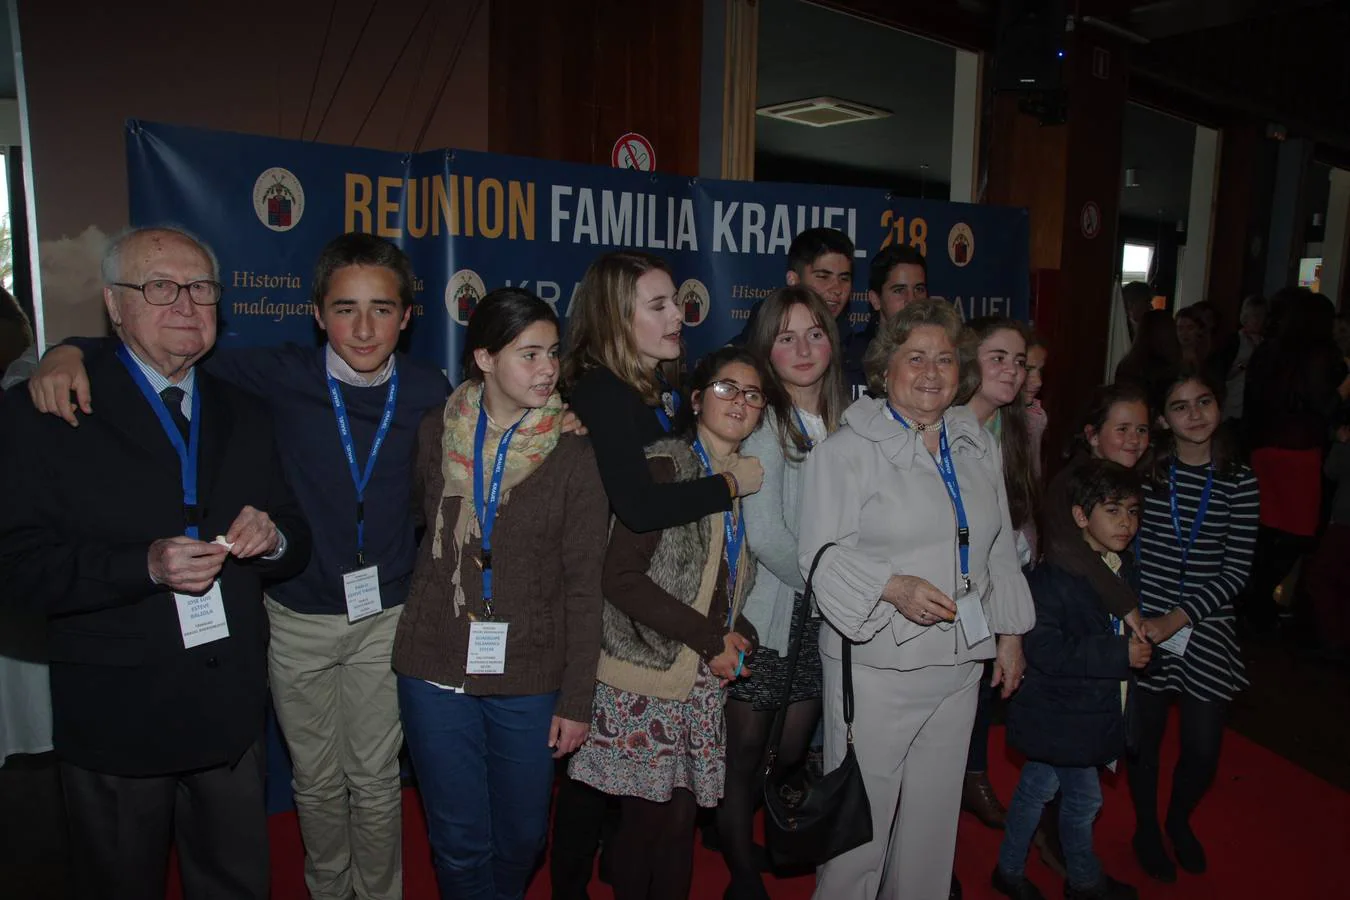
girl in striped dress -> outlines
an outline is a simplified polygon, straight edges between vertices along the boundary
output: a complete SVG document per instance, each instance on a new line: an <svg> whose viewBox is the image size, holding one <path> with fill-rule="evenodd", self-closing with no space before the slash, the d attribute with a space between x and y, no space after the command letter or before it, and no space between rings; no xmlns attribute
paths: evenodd
<svg viewBox="0 0 1350 900"><path fill-rule="evenodd" d="M1248 579L1257 532L1259 505L1258 484L1251 470L1236 458L1225 432L1219 432L1221 392L1209 376L1197 371L1185 371L1169 381L1160 399L1160 425L1164 435L1147 494L1138 542L1144 634L1160 648L1136 690L1129 783L1136 814L1135 849L1143 869L1157 880L1175 881L1175 867L1164 847L1158 816L1159 748L1172 702L1180 704L1181 749L1165 824L1178 865L1190 873L1206 870L1204 849L1192 830L1189 818L1214 779L1228 702L1247 682L1235 635L1233 600Z"/></svg>

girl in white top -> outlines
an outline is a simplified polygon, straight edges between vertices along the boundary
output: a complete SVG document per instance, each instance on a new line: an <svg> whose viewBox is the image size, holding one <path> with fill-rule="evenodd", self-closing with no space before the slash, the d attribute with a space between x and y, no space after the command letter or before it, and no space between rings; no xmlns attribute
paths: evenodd
<svg viewBox="0 0 1350 900"><path fill-rule="evenodd" d="M809 618L802 629L793 628L802 601L803 580L797 564L797 525L801 467L811 449L837 428L848 399L836 326L820 297L809 288L785 287L766 298L750 330L746 349L769 365L774 381L770 388L771 401L762 426L746 440L742 451L759 459L766 473L761 491L743 500L748 542L758 561L755 583L743 612L760 635L750 678L731 684L727 706L727 779L717 821L721 846L733 879L727 898L761 900L767 897L754 851L753 820L763 758L772 722L788 687L788 705L777 765L788 772L802 761L820 716L821 666L818 648L819 618ZM792 641L800 641L801 649L795 674L788 685L787 656Z"/></svg>

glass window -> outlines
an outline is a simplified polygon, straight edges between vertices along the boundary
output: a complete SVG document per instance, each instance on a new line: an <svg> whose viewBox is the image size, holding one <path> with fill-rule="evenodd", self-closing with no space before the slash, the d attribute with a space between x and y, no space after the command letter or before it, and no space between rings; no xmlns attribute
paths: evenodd
<svg viewBox="0 0 1350 900"><path fill-rule="evenodd" d="M1151 272L1154 250L1153 246L1147 244L1125 243L1124 248L1121 269L1121 275L1122 283L1128 283L1132 281L1148 281Z"/></svg>

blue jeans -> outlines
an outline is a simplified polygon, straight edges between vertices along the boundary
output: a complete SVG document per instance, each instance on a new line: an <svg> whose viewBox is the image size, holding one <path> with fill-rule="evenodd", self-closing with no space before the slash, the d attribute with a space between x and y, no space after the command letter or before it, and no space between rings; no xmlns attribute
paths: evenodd
<svg viewBox="0 0 1350 900"><path fill-rule="evenodd" d="M1095 767L1059 767L1029 760L1024 766L1006 817L1005 835L1000 848L998 866L1006 875L1019 877L1023 875L1029 848L1040 821L1043 809L1059 789L1063 793L1060 810L1060 836L1069 883L1077 888L1090 888L1099 884L1102 877L1101 866L1092 849L1093 821L1102 803L1099 773Z"/></svg>
<svg viewBox="0 0 1350 900"><path fill-rule="evenodd" d="M523 898L545 842L554 770L548 736L557 694L480 697L444 690L426 682L399 675L398 692L404 732L424 806L437 881L443 900L517 900Z"/></svg>

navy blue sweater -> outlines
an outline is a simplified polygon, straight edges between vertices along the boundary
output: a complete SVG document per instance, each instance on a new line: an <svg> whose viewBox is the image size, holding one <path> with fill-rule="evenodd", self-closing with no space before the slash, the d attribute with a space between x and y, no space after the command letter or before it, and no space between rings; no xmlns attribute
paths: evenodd
<svg viewBox="0 0 1350 900"><path fill-rule="evenodd" d="M1108 763L1124 752L1125 730L1120 684L1130 676L1128 639L1113 632L1111 618L1089 580L1059 567L1051 559L1034 569L1028 578L1036 609L1036 625L1022 640L1028 665L1026 679L1008 707L1008 741L1029 759L1058 766L1087 767ZM1128 568L1123 571L1128 581L1134 575Z"/></svg>
<svg viewBox="0 0 1350 900"><path fill-rule="evenodd" d="M284 472L313 534L313 549L308 567L295 578L270 586L268 596L299 613L346 614L342 574L356 567L356 491L338 431L326 381L325 349L289 344L281 347L216 350L202 365L209 373L258 397L267 407L275 423L277 448ZM365 492L365 560L379 566L383 607L396 607L405 601L415 558L413 472L417 431L424 413L444 403L450 387L442 371L400 353L396 361L400 382L394 419ZM372 387L341 386L352 431L358 466L363 472L388 392L388 384ZM68 341L84 350L89 346L84 340Z"/></svg>
<svg viewBox="0 0 1350 900"><path fill-rule="evenodd" d="M228 350L215 353L206 364L207 371L260 397L272 412L283 469L311 526L315 543L309 566L299 576L269 589L269 597L300 613L346 614L341 575L356 565L356 490L338 431L327 384L324 349L289 344L284 347ZM400 381L395 416L365 493L364 555L367 563L379 565L382 604L386 609L405 602L416 553L413 501L413 469L418 428L426 411L444 404L450 387L442 371L400 353L395 359ZM363 472L388 393L388 384L368 388L340 385L352 431L358 466Z"/></svg>

